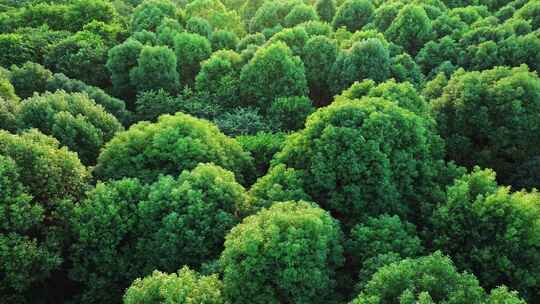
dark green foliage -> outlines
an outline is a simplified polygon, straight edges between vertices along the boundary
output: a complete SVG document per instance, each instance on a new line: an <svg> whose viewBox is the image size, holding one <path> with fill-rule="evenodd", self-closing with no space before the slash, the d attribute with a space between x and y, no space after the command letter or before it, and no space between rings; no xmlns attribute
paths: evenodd
<svg viewBox="0 0 540 304"><path fill-rule="evenodd" d="M242 182L246 180L248 173L251 169L251 159L234 140L229 138L220 132L218 128L206 121L178 112L175 116L164 115L159 118L157 123L141 122L130 127L127 131L118 133L105 147L100 154L95 171L97 177L103 179L116 179L124 177L137 177L144 181L153 181L161 174L177 175L184 170L193 169L199 162L212 162L234 172L237 179Z"/></svg>
<svg viewBox="0 0 540 304"><path fill-rule="evenodd" d="M424 81L424 76L422 73L420 68L410 55L405 53L392 58L392 62L390 68L392 77L399 82L409 82L415 85L415 87L421 87Z"/></svg>
<svg viewBox="0 0 540 304"><path fill-rule="evenodd" d="M335 29L337 29L341 27L345 27L348 31L353 32L361 29L362 27L370 22L374 14L374 8L372 3L368 0L346 0L338 9L332 21L332 24Z"/></svg>
<svg viewBox="0 0 540 304"><path fill-rule="evenodd" d="M281 303L286 300L295 303L325 303L332 297L333 277L335 270L342 262L341 232L337 223L328 213L312 204L300 200L275 204L271 207L245 219L242 223L234 228L226 238L225 247L220 260L224 270L224 293L232 303Z"/></svg>
<svg viewBox="0 0 540 304"><path fill-rule="evenodd" d="M73 93L69 94L62 91L54 93L47 93L35 96L24 101L21 105L18 118L21 129L35 128L48 135L55 137L62 145L66 146L71 150L77 152L82 162L88 165L95 164L100 148L113 137L115 133L124 129L115 117L105 111L84 93Z"/></svg>
<svg viewBox="0 0 540 304"><path fill-rule="evenodd" d="M508 301L502 303L523 303L517 296L502 288L493 291L489 297L479 285L477 280L473 275L466 273L459 273L450 259L438 252L431 255L415 259L408 259L382 267L375 273L362 292L351 304L358 304L379 303L383 304L398 303L408 304L419 303L423 304L440 303L473 304L491 303L498 304L497 299L504 299Z"/></svg>
<svg viewBox="0 0 540 304"><path fill-rule="evenodd" d="M521 165L517 167L513 173L510 178L510 183L514 189L519 190L524 188L527 189L540 188L540 157L536 156L526 161Z"/></svg>
<svg viewBox="0 0 540 304"><path fill-rule="evenodd" d="M138 276L150 274L154 268L171 272L185 264L196 268L203 262L217 257L222 250L225 234L240 220L238 216L246 206L247 197L244 188L235 181L233 173L211 164L199 164L192 172L185 171L177 178L162 176L152 185L144 186L135 179L126 179L98 185L81 204L76 207L73 228L76 234L76 240L72 248L72 256L74 267L71 274L74 279L83 283L86 287L82 299L84 303L117 302L125 288ZM104 237L95 238L96 234Z"/></svg>
<svg viewBox="0 0 540 304"><path fill-rule="evenodd" d="M433 103L434 111L440 133L447 141L449 157L458 163L471 168L475 165L488 168L493 168L498 174L499 180L507 183L515 168L540 153L540 139L537 135L540 127L540 80L536 74L528 71L527 67L523 66L518 68L501 67L481 72L456 72L449 81L443 92L442 96Z"/></svg>
<svg viewBox="0 0 540 304"><path fill-rule="evenodd" d="M111 79L116 96L125 96L125 98L129 100L135 96L135 89L130 80L130 73L131 69L137 66L137 60L142 50L143 46L140 42L134 39L128 39L123 43L112 48L108 53L108 58L106 66L111 75ZM128 103L128 109L133 110L134 106Z"/></svg>
<svg viewBox="0 0 540 304"><path fill-rule="evenodd" d="M334 0L317 0L315 7L317 13L322 21L328 22L328 23L332 21L336 12L336 1Z"/></svg>
<svg viewBox="0 0 540 304"><path fill-rule="evenodd" d="M180 33L174 39L174 50L177 58L178 70L180 74L181 83L184 85L188 85L193 83L200 69L200 63L209 58L212 52L211 45L207 38L197 34L187 33Z"/></svg>
<svg viewBox="0 0 540 304"><path fill-rule="evenodd" d="M93 21L97 21L105 23L112 23L116 18L116 12L113 6L113 4L108 1L102 0L74 0L65 14L65 21L68 26L67 28L62 28L75 32L81 30L85 25Z"/></svg>
<svg viewBox="0 0 540 304"><path fill-rule="evenodd" d="M254 135L245 135L236 137L237 142L242 146L244 150L250 153L254 160L255 172L255 177L258 178L266 174L269 168L271 160L276 153L280 151L283 146L286 137L284 133L259 132Z"/></svg>
<svg viewBox="0 0 540 304"><path fill-rule="evenodd" d="M219 30L213 32L210 38L211 45L214 52L220 50L235 50L239 40L237 36L234 32L223 30Z"/></svg>
<svg viewBox="0 0 540 304"><path fill-rule="evenodd" d="M11 68L10 79L11 83L12 83L16 93L18 96L24 99L32 96L36 92L44 92L46 89L48 81L52 78L52 73L40 65L32 62L28 62L20 67L14 66Z"/></svg>
<svg viewBox="0 0 540 304"><path fill-rule="evenodd" d="M303 63L300 58L292 55L291 51L286 45L281 42L277 42L266 47L259 49L249 63L245 65L242 69L240 77L241 89L241 96L248 105L257 105L264 114L271 105L272 101L279 97L296 96L305 96L308 90Z"/></svg>
<svg viewBox="0 0 540 304"><path fill-rule="evenodd" d="M283 131L295 131L304 127L306 119L315 109L310 99L304 96L296 96L292 97L288 97L278 98L272 102L272 104L268 111L268 115L271 119L273 128Z"/></svg>
<svg viewBox="0 0 540 304"><path fill-rule="evenodd" d="M307 41L302 52L302 59L305 66L305 71L311 97L317 105L327 105L331 99L331 92L328 81L328 76L331 72L332 67L335 62L338 50L336 42L329 38L324 36L314 36Z"/></svg>
<svg viewBox="0 0 540 304"><path fill-rule="evenodd" d="M208 276L202 276L187 267L184 267L177 272L179 273L167 274L158 271L154 271L151 276L135 280L124 296L123 304L137 304L141 303L150 304L158 304L166 302L177 303L204 304L225 304L222 292L223 284L216 275Z"/></svg>
<svg viewBox="0 0 540 304"><path fill-rule="evenodd" d="M415 223L423 223L430 212L435 199L439 199L443 193L437 177L444 170L442 141L432 130L430 120L417 115L381 98L365 98L358 101L342 100L328 107L320 109L308 118L305 129L287 139L284 149L277 156L277 162L302 172L305 191L324 208L330 211L347 226L351 227L367 216L386 213L398 214Z"/></svg>
<svg viewBox="0 0 540 304"><path fill-rule="evenodd" d="M170 93L178 92L179 88L179 74L177 71L177 60L173 51L167 47L161 46L144 46L142 49L137 62L137 66L129 72L130 80L137 90L138 91L158 90L162 89Z"/></svg>
<svg viewBox="0 0 540 304"><path fill-rule="evenodd" d="M540 229L538 225L540 218L540 194L536 192L519 192L511 193L508 187L499 187L495 179L495 173L490 170L482 170L475 168L473 172L457 180L448 190L448 201L437 209L433 216L433 247L441 249L452 256L458 267L473 272L484 286L491 288L504 284L521 292L522 296L533 303L539 300L540 256L540 246L536 241L540 236Z"/></svg>
<svg viewBox="0 0 540 304"><path fill-rule="evenodd" d="M354 271L361 270L357 287L363 287L377 269L392 262L406 258L419 256L423 251L420 239L416 234L415 226L407 222L402 222L398 216L383 215L378 217L370 217L364 223L356 225L352 230L348 239L346 249L346 253L351 259L351 263Z"/></svg>
<svg viewBox="0 0 540 304"><path fill-rule="evenodd" d="M253 135L262 131L269 131L270 127L266 122L264 118L257 109L248 107L243 108L236 108L217 117L214 121L221 131L227 135L231 136L246 135Z"/></svg>
<svg viewBox="0 0 540 304"><path fill-rule="evenodd" d="M335 63L329 80L331 84L330 89L333 94L339 94L343 90L347 88L355 81L366 79L371 79L377 82L382 82L389 78L390 74L390 69L391 63L389 51L383 42L376 38L370 38L355 43L350 50L346 50L339 53Z"/></svg>
<svg viewBox="0 0 540 304"><path fill-rule="evenodd" d="M55 72L63 73L69 77L79 79L89 84L98 86L106 84L109 78L108 72L105 66L107 59L108 47L99 35L83 31L67 38L54 45L45 57L45 66Z"/></svg>
<svg viewBox="0 0 540 304"><path fill-rule="evenodd" d="M240 71L244 62L239 54L233 51L225 50L214 52L211 57L201 63L201 69L195 80L195 88L200 92L205 92L209 97L212 102L218 104L224 108L233 108L241 105L242 103L239 97L240 89Z"/></svg>
<svg viewBox="0 0 540 304"><path fill-rule="evenodd" d="M33 56L31 49L23 42L23 37L18 34L0 34L0 67L4 67L7 68L14 64L15 65L21 65L28 61L31 61Z"/></svg>
<svg viewBox="0 0 540 304"><path fill-rule="evenodd" d="M152 90L143 92L138 94L136 102L136 115L138 120L156 121L159 116L163 114L172 114L176 113L179 108L178 104L178 100L162 89L156 91Z"/></svg>

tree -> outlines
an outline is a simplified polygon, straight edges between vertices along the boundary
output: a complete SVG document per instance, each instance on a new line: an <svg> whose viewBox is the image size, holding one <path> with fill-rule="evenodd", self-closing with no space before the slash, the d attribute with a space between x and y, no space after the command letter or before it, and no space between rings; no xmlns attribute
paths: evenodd
<svg viewBox="0 0 540 304"><path fill-rule="evenodd" d="M334 16L336 12L336 1L334 0L318 0L315 4L315 8L321 20L330 23L334 17Z"/></svg>
<svg viewBox="0 0 540 304"><path fill-rule="evenodd" d="M497 186L494 171L475 168L473 172L460 178L448 190L448 201L437 209L433 215L433 246L453 256L457 266L473 272L488 289L504 284L521 292L523 296L531 302L538 301L540 270L540 245L534 241L540 236L540 228L537 223L540 219L540 194L536 192L519 192L511 193L508 187Z"/></svg>
<svg viewBox="0 0 540 304"><path fill-rule="evenodd" d="M273 101L271 106L268 112L268 116L271 118L273 127L279 130L287 132L288 131L296 131L304 127L306 119L315 109L310 99L304 96L295 96L289 97L279 98Z"/></svg>
<svg viewBox="0 0 540 304"><path fill-rule="evenodd" d="M398 216L380 215L382 216L368 218L365 222L357 225L353 228L346 243L346 255L350 257L351 272L358 276L357 290L360 290L376 271L380 267L405 258L411 258L418 257L423 251L423 247L421 241L417 235L415 226L405 221L402 221Z"/></svg>
<svg viewBox="0 0 540 304"><path fill-rule="evenodd" d="M214 52L220 50L235 50L239 40L238 39L237 35L230 31L222 30L218 30L213 32L210 38L211 45Z"/></svg>
<svg viewBox="0 0 540 304"><path fill-rule="evenodd" d="M285 27L293 27L299 24L310 21L316 21L320 19L317 13L314 8L310 5L305 4L301 4L293 7L293 8L285 17L283 21Z"/></svg>
<svg viewBox="0 0 540 304"><path fill-rule="evenodd" d="M342 100L317 111L308 118L306 128L287 138L284 149L276 155L276 164L281 163L302 173L303 189L324 208L328 210L346 226L351 227L367 216L374 216L385 213L401 215L403 219L422 225L437 199L443 194L442 189L447 181L443 181L438 177L446 171L444 163L442 140L432 130L430 121L381 98L366 97L359 100Z"/></svg>
<svg viewBox="0 0 540 304"><path fill-rule="evenodd" d="M94 164L102 146L114 136L116 132L123 130L122 126L115 117L106 112L85 94L77 93L69 94L61 91L54 93L46 93L27 99L21 105L18 117L21 129L38 128L42 133L56 137L61 144L78 153L82 162L88 165Z"/></svg>
<svg viewBox="0 0 540 304"><path fill-rule="evenodd" d="M325 36L314 36L307 41L302 52L302 59L305 66L305 71L311 97L317 105L325 105L329 103L331 99L330 86L329 88L328 77L335 62L337 55L338 49L335 41Z"/></svg>
<svg viewBox="0 0 540 304"><path fill-rule="evenodd" d="M107 59L108 47L100 36L89 32L82 31L65 39L54 45L45 57L45 66L55 72L62 73L70 77L79 79L89 84L99 86L104 86L108 83L109 76L105 66Z"/></svg>
<svg viewBox="0 0 540 304"><path fill-rule="evenodd" d="M218 126L221 131L227 135L235 137L241 135L253 135L259 132L269 131L271 128L265 119L256 108L248 107L238 107L229 112L225 112L214 119L214 123Z"/></svg>
<svg viewBox="0 0 540 304"><path fill-rule="evenodd" d="M24 99L32 96L36 92L44 92L46 89L47 83L52 77L52 73L39 64L30 62L28 62L20 67L12 66L10 76L10 80L13 85L18 96Z"/></svg>
<svg viewBox="0 0 540 304"><path fill-rule="evenodd" d="M158 271L154 271L151 275L144 278L135 280L124 296L123 304L137 304L141 303L152 304L158 304L166 302L177 303L204 304L225 304L222 293L223 284L216 275L208 276L202 276L187 267L184 267L177 272L179 273L167 274Z"/></svg>
<svg viewBox="0 0 540 304"><path fill-rule="evenodd" d="M275 204L271 207L245 219L241 224L232 229L225 242L225 248L219 261L223 267L224 293L229 300L235 303L280 303L287 301L298 303L326 303L335 283L333 277L335 270L342 262L342 248L340 244L341 232L337 223L328 213L312 204L301 201L291 201Z"/></svg>
<svg viewBox="0 0 540 304"><path fill-rule="evenodd" d="M71 30L72 32L76 32L82 29L87 24L93 21L98 21L106 23L113 23L117 17L117 13L112 3L104 0L75 0L69 7L65 15L65 21L68 26L67 30Z"/></svg>
<svg viewBox="0 0 540 304"><path fill-rule="evenodd" d="M33 57L32 51L27 44L23 42L23 36L19 34L11 33L2 33L0 36L0 67L8 67L14 64L17 65L21 65L28 61L32 61Z"/></svg>
<svg viewBox="0 0 540 304"><path fill-rule="evenodd" d="M370 1L366 0L346 0L338 9L332 21L332 24L335 29L339 29L341 27L345 27L348 31L353 32L361 29L365 25L369 23L373 17L374 13L374 9L373 5Z"/></svg>
<svg viewBox="0 0 540 304"><path fill-rule="evenodd" d="M175 36L174 41L174 49L178 62L178 70L180 74L181 82L184 85L188 85L193 83L200 69L200 63L209 58L212 52L212 49L210 43L207 38L197 34L187 33L182 33Z"/></svg>
<svg viewBox="0 0 540 304"><path fill-rule="evenodd" d="M212 162L234 172L237 179L242 182L248 179L251 168L251 159L234 140L229 138L223 134L213 125L206 121L179 112L175 116L167 115L161 116L156 123L140 122L132 126L126 131L117 133L115 137L107 143L99 156L97 165L94 171L95 175L102 179L116 179L124 177L136 177L146 182L154 180L161 174L177 175L184 170L192 169L200 162Z"/></svg>
<svg viewBox="0 0 540 304"><path fill-rule="evenodd" d="M269 108L272 101L279 97L296 96L305 96L308 90L303 63L299 57L293 56L289 48L281 42L277 42L266 47L259 49L249 63L243 67L240 75L241 95L245 102L251 105L257 105L264 114Z"/></svg>
<svg viewBox="0 0 540 304"><path fill-rule="evenodd" d="M236 137L237 142L242 146L244 150L250 153L254 160L255 172L255 177L258 178L264 176L269 169L271 160L275 154L281 150L286 137L284 133L257 132L259 133L252 135L244 135Z"/></svg>
<svg viewBox="0 0 540 304"><path fill-rule="evenodd" d="M16 99L5 99L0 96L0 130L5 130L13 133L17 131L18 127L18 123L17 119L20 108L20 101ZM1 81L0 84L1 87Z"/></svg>
<svg viewBox="0 0 540 304"><path fill-rule="evenodd" d="M74 267L71 273L73 279L82 283L85 287L82 299L85 303L104 302L115 302L120 298L123 291L135 278L149 274L155 269L171 272L183 265L198 267L204 262L217 258L222 250L225 236L240 220L239 215L245 212L247 197L244 188L235 181L233 173L211 164L200 164L191 171L185 171L177 178L162 176L153 184L145 186L135 179L125 179L97 185L95 189L89 193L88 198L76 207L72 224L76 237L72 249L72 256ZM101 238L91 237L99 234Z"/></svg>
<svg viewBox="0 0 540 304"><path fill-rule="evenodd" d="M164 18L171 18L175 19L177 15L177 10L175 5L169 0L144 0L141 4L136 7L133 12L131 22L131 28L132 32L142 31L143 30L154 31L160 25Z"/></svg>
<svg viewBox="0 0 540 304"><path fill-rule="evenodd" d="M136 90L130 80L130 71L137 66L137 61L144 45L134 39L128 39L123 43L118 45L109 50L106 66L111 75L111 79L114 91L117 96L122 96L129 100L134 98L136 94ZM128 102L128 108L132 110L134 106Z"/></svg>
<svg viewBox="0 0 540 304"><path fill-rule="evenodd" d="M211 35L212 35L213 29L209 22L205 19L198 17L191 17L186 23L186 31L190 33L197 34L204 37L208 39L210 39Z"/></svg>
<svg viewBox="0 0 540 304"><path fill-rule="evenodd" d="M415 56L425 43L429 41L433 37L431 22L423 7L418 5L411 4L403 7L395 19L388 28L385 33L389 40L403 47L411 56Z"/></svg>
<svg viewBox="0 0 540 304"><path fill-rule="evenodd" d="M157 90L162 89L170 93L178 92L179 88L179 74L177 71L177 60L173 51L167 47L161 46L144 46L142 49L137 62L137 66L130 71L130 80L137 90L138 91Z"/></svg>
<svg viewBox="0 0 540 304"><path fill-rule="evenodd" d="M473 275L466 273L459 273L450 259L438 252L431 255L414 259L406 259L380 268L372 277L360 295L351 302L351 304L378 303L384 304L399 303L411 304L416 303L428 304L435 303L478 304L485 303L496 304L498 299L505 299L512 303L523 303L518 297L502 288L494 291L491 296L486 295L485 291L479 286L478 281Z"/></svg>
<svg viewBox="0 0 540 304"><path fill-rule="evenodd" d="M195 80L195 87L198 91L207 93L213 103L218 103L225 108L232 108L242 105L239 99L240 89L240 72L244 63L240 55L234 51L226 50L222 50L213 53L211 57L201 63L201 69Z"/></svg>
<svg viewBox="0 0 540 304"><path fill-rule="evenodd" d="M534 73L529 71L525 65L518 68L499 67L481 72L456 72L449 81L443 92L442 96L433 102L434 111L440 133L447 143L448 149L448 157L460 164L471 168L475 165L488 168L493 168L498 174L499 180L504 183L508 182L515 168L540 153L540 139L536 135L540 130L540 97L537 93L540 89L540 78Z"/></svg>
<svg viewBox="0 0 540 304"><path fill-rule="evenodd" d="M356 81L370 78L376 82L381 82L387 80L390 75L390 67L391 63L388 49L382 41L377 38L371 38L354 43L351 49L339 52L330 76L330 87L333 94L339 94L343 90L347 88Z"/></svg>

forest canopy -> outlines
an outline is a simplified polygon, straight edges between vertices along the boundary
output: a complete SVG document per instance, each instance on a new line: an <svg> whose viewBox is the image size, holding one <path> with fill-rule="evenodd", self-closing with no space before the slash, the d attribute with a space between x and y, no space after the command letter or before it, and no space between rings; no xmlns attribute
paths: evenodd
<svg viewBox="0 0 540 304"><path fill-rule="evenodd" d="M322 303L341 304L540 304L540 49L540 1L531 0L0 0L0 303L13 304L156 304L160 303L223 304L259 303L264 304Z"/></svg>

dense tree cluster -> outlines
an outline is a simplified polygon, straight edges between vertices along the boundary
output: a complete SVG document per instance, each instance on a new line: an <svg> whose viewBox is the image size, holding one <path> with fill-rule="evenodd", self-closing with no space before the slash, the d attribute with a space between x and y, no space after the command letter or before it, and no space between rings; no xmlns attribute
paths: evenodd
<svg viewBox="0 0 540 304"><path fill-rule="evenodd" d="M0 303L150 304L154 303L231 304L241 303L424 304L531 304L540 302L540 6L538 0L422 0L0 0Z"/></svg>

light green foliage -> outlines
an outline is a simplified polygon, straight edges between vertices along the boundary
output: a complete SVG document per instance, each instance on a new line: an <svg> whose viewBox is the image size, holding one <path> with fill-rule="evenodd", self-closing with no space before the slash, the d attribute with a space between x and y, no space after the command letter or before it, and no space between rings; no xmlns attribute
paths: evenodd
<svg viewBox="0 0 540 304"><path fill-rule="evenodd" d="M187 33L180 33L174 39L174 50L177 58L178 70L180 74L180 78L183 85L192 84L201 67L201 62L209 58L212 52L212 48L208 39L197 34Z"/></svg>
<svg viewBox="0 0 540 304"><path fill-rule="evenodd" d="M404 258L415 257L419 256L423 251L423 247L419 238L416 234L415 226L407 222L402 222L398 216L381 215L381 216L368 218L364 223L356 225L352 230L346 245L346 253L352 260L353 273L360 271L358 286L361 287L368 281L378 268L395 261L398 261Z"/></svg>
<svg viewBox="0 0 540 304"><path fill-rule="evenodd" d="M373 17L374 13L374 8L372 3L368 0L347 0L340 5L332 21L332 24L336 30L341 27L345 27L348 31L353 32L361 29L365 25L369 23Z"/></svg>
<svg viewBox="0 0 540 304"><path fill-rule="evenodd" d="M488 168L493 168L498 174L499 179L504 182L508 181L515 168L535 155L540 153L540 137L536 136L540 130L540 78L534 73L529 71L526 66L516 68L500 67L480 72L456 72L449 81L443 92L442 96L433 103L434 111L440 133L447 142L449 157L458 163L471 168L475 165Z"/></svg>
<svg viewBox="0 0 540 304"><path fill-rule="evenodd" d="M499 187L495 179L495 173L490 170L481 170L476 167L473 172L460 178L448 190L448 201L437 209L433 216L433 245L453 256L458 267L472 271L480 280L484 286L491 288L504 284L520 291L523 296L533 303L539 299L538 281L540 277L540 246L537 241L540 237L540 194L536 192L519 192L511 193L509 187Z"/></svg>
<svg viewBox="0 0 540 304"><path fill-rule="evenodd" d="M293 28L286 28L274 34L268 41L268 45L272 44L276 42L280 41L286 44L292 51L293 55L300 56L302 53L305 44L309 37L305 29L301 25Z"/></svg>
<svg viewBox="0 0 540 304"><path fill-rule="evenodd" d="M244 63L240 55L234 51L224 50L213 53L211 57L201 63L201 69L195 80L195 87L198 91L207 93L212 102L217 103L224 108L231 108L239 106L243 103L239 98L240 88L240 71Z"/></svg>
<svg viewBox="0 0 540 304"><path fill-rule="evenodd" d="M14 87L8 78L3 76L4 75L0 75L0 98L2 98L6 100L19 100L19 98L15 93L15 89Z"/></svg>
<svg viewBox="0 0 540 304"><path fill-rule="evenodd" d="M12 66L10 74L10 80L18 96L24 99L32 96L36 92L45 92L48 81L52 78L52 73L40 65L32 62L28 62L20 67Z"/></svg>
<svg viewBox="0 0 540 304"><path fill-rule="evenodd" d="M315 109L310 99L304 96L295 96L289 97L278 98L272 102L272 104L268 112L268 116L271 117L273 127L282 131L295 131L304 127L306 119Z"/></svg>
<svg viewBox="0 0 540 304"><path fill-rule="evenodd" d="M53 71L62 73L70 77L79 79L89 84L98 86L106 83L109 77L108 72L105 66L107 59L108 47L100 36L90 32L81 31L76 34L65 39L54 45L45 57L45 66Z"/></svg>
<svg viewBox="0 0 540 304"><path fill-rule="evenodd" d="M175 116L164 115L159 118L157 123L140 122L132 126L126 131L118 133L105 147L100 154L95 171L96 176L103 179L116 179L124 177L137 177L145 181L152 181L161 174L177 175L184 170L193 169L199 162L212 162L234 172L237 179L242 182L249 176L245 175L251 170L251 159L234 140L229 138L223 134L213 125L206 121L178 112Z"/></svg>
<svg viewBox="0 0 540 304"><path fill-rule="evenodd" d="M144 46L142 49L137 62L137 66L130 71L129 74L131 82L138 91L157 90L162 89L168 92L173 93L179 91L179 74L177 71L177 60L173 50L163 46Z"/></svg>
<svg viewBox="0 0 540 304"><path fill-rule="evenodd" d="M332 288L335 284L333 277L335 270L342 262L341 232L337 223L328 213L312 204L300 200L275 204L271 207L245 219L241 224L232 229L225 242L225 249L221 255L220 262L224 270L224 293L229 300L235 303L281 303L286 300L295 303L325 303L332 295Z"/></svg>
<svg viewBox="0 0 540 304"><path fill-rule="evenodd" d="M302 5L297 5L293 7L291 11L286 15L283 21L285 27L293 27L299 24L310 21L316 21L320 19L317 13L314 8L310 5L304 4L300 4Z"/></svg>
<svg viewBox="0 0 540 304"><path fill-rule="evenodd" d="M321 20L330 23L333 19L336 12L336 1L334 0L317 0L315 6L315 8Z"/></svg>
<svg viewBox="0 0 540 304"><path fill-rule="evenodd" d="M284 133L257 132L259 133L252 135L244 135L236 137L237 142L242 146L244 150L250 153L254 160L255 171L255 177L259 178L266 174L269 168L271 160L275 154L281 150L286 137Z"/></svg>
<svg viewBox="0 0 540 304"><path fill-rule="evenodd" d="M44 135L36 130L32 130L16 135L0 130L0 154L10 157L14 160L19 169L21 183L26 186L30 193L37 202L47 203L57 201L63 198L79 198L84 193L89 176L89 172L80 162L76 154L67 150L67 148L59 148L59 144L57 140L51 137Z"/></svg>
<svg viewBox="0 0 540 304"><path fill-rule="evenodd" d="M240 40L237 46L236 50L239 52L244 50L250 46L252 45L259 46L263 45L266 41L266 39L264 35L260 33L255 33L257 34L251 34L247 35Z"/></svg>
<svg viewBox="0 0 540 304"><path fill-rule="evenodd" d="M173 303L200 304L225 304L222 293L223 284L216 275L208 276L202 276L185 266L177 272L179 273L167 274L158 271L154 271L151 276L135 280L124 296L123 304L137 304L141 303L150 304Z"/></svg>
<svg viewBox="0 0 540 304"><path fill-rule="evenodd" d="M425 43L433 37L431 22L424 9L422 6L412 5L407 5L400 10L398 15L385 32L386 37L391 41L403 47L410 55L415 56Z"/></svg>
<svg viewBox="0 0 540 304"><path fill-rule="evenodd" d="M300 58L292 55L291 51L286 45L281 42L277 42L266 47L259 49L249 63L243 67L240 75L241 95L245 103L252 105L257 105L264 114L271 105L271 102L277 98L291 96L303 96L307 94L308 89L305 75L304 66Z"/></svg>
<svg viewBox="0 0 540 304"><path fill-rule="evenodd" d="M314 36L307 41L302 52L302 59L305 66L305 71L307 80L309 87L310 96L317 105L323 105L328 104L331 99L331 95L328 80L328 76L331 72L337 56L338 49L335 41L325 36Z"/></svg>
<svg viewBox="0 0 540 304"><path fill-rule="evenodd" d="M331 73L329 78L331 91L334 94L339 94L343 90L347 88L356 81L366 79L371 79L378 83L387 80L390 75L390 67L391 63L389 51L384 42L377 38L370 38L354 43L351 49L339 52Z"/></svg>
<svg viewBox="0 0 540 304"><path fill-rule="evenodd" d="M238 12L233 10L229 10L218 0L195 0L189 2L186 6L186 15L190 17L198 17L207 20L214 30L225 30L230 31L241 37L245 34L244 26Z"/></svg>
<svg viewBox="0 0 540 304"><path fill-rule="evenodd" d="M367 97L360 100L341 101L325 108L320 109L308 118L305 129L288 138L282 151L277 154L277 162L302 172L304 188L312 198L346 225L352 226L367 216L385 213L398 214L408 220L418 224L424 221L424 217L430 214L434 198L439 198L442 192L436 177L444 171L442 141L431 129L429 121L382 98Z"/></svg>
<svg viewBox="0 0 540 304"><path fill-rule="evenodd" d="M72 278L83 283L86 287L83 299L88 303L118 301L122 291L137 277L151 273L154 268L170 272L186 264L197 268L202 262L217 258L221 251L226 233L240 220L239 216L247 206L247 196L243 187L235 181L233 173L211 164L199 164L193 171L185 171L177 178L162 176L154 183L146 187L135 179L126 179L98 185L76 209L72 225L77 236L72 249L72 258L74 262ZM91 237L95 235L104 236L99 238Z"/></svg>
<svg viewBox="0 0 540 304"><path fill-rule="evenodd" d="M115 117L105 111L85 94L81 93L75 93L69 94L62 91L54 93L45 93L41 95L37 95L24 101L21 105L18 117L20 129L35 128L48 135L55 137L62 145L66 146L71 150L77 152L82 162L89 165L95 163L101 147L113 137L115 133L124 129Z"/></svg>
<svg viewBox="0 0 540 304"><path fill-rule="evenodd" d="M17 117L20 109L20 102L16 99L5 99L0 96L0 129L12 132L16 132L18 125Z"/></svg>
<svg viewBox="0 0 540 304"><path fill-rule="evenodd" d="M378 303L382 304L399 303L409 304L418 303L426 304L439 303L474 304L483 304L488 298L475 277L467 273L459 273L450 259L438 252L431 255L415 259L408 259L382 267L375 273L362 292L351 304L359 304ZM514 302L521 303L514 295L506 292L506 297ZM497 303L496 301L490 302L486 303Z"/></svg>
<svg viewBox="0 0 540 304"><path fill-rule="evenodd" d="M175 5L169 0L145 0L134 9L132 16L131 24L131 28L132 32L142 31L143 30L154 31L162 22L164 18L171 18L175 19L177 15L177 9Z"/></svg>

